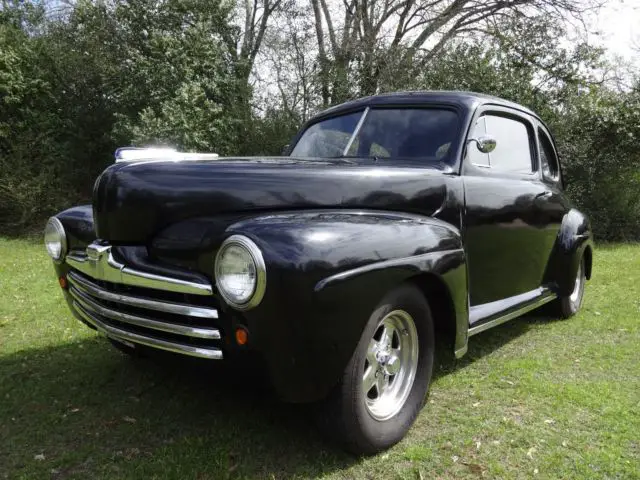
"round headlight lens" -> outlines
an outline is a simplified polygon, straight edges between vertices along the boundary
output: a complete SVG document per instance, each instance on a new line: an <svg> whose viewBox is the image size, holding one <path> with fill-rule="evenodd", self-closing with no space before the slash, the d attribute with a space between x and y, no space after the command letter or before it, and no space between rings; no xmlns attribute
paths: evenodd
<svg viewBox="0 0 640 480"><path fill-rule="evenodd" d="M44 233L44 241L47 252L52 259L57 261L62 259L65 255L67 251L67 241L65 232L61 222L56 217L51 217L47 222Z"/></svg>
<svg viewBox="0 0 640 480"><path fill-rule="evenodd" d="M259 304L264 293L266 277L264 262L260 251L256 244L246 237L238 235L234 235L225 241L217 254L215 266L215 278L219 292L228 303L237 309L249 309Z"/></svg>

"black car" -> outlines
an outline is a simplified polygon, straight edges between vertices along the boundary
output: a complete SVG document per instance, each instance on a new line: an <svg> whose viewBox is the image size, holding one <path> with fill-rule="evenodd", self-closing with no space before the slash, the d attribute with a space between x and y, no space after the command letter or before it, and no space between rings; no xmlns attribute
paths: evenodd
<svg viewBox="0 0 640 480"><path fill-rule="evenodd" d="M564 197L562 173L552 136L540 117L522 106L490 96L458 92L414 92L373 96L349 102L321 113L304 125L283 157L190 159L156 151L152 159L117 162L105 170L94 184L93 205L74 207L49 219L44 239L65 297L73 313L88 326L102 332L122 351L133 353L150 347L235 365L247 358L258 358L279 397L288 402L321 402L330 431L351 451L370 454L395 444L406 434L423 405L431 379L436 328L458 358L464 355L472 336L552 301L560 317L571 317L581 306L585 282L591 276L593 241L589 221Z"/></svg>

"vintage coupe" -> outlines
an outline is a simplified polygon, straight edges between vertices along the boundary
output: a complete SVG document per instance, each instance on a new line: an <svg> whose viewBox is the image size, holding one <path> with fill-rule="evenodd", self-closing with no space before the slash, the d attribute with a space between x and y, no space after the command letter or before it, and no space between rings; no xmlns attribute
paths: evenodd
<svg viewBox="0 0 640 480"><path fill-rule="evenodd" d="M464 355L472 336L552 301L559 317L571 317L581 306L585 282L591 276L593 240L588 218L572 207L563 193L562 173L550 131L536 114L522 106L494 97L464 92L409 92L374 96L345 103L321 113L302 127L283 157L164 159L120 161L106 169L95 182L92 205L74 207L49 219L44 240L65 297L73 313L88 326L102 332L121 350L131 353L152 348L233 364L257 357L279 397L288 402L320 402L331 433L353 452L371 454L393 445L405 435L423 406L432 374L436 328L458 358Z"/></svg>

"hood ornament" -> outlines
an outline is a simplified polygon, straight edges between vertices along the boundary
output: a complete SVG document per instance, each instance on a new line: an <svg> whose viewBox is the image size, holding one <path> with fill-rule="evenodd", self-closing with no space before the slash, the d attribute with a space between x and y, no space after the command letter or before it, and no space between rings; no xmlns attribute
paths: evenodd
<svg viewBox="0 0 640 480"><path fill-rule="evenodd" d="M105 255L110 251L110 246L101 245L94 243L87 246L86 251L87 258L90 262L95 263L100 263Z"/></svg>

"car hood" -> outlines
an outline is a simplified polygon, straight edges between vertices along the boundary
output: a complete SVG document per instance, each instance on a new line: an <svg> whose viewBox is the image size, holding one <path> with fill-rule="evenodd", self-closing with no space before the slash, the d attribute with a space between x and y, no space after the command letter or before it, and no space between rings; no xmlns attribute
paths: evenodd
<svg viewBox="0 0 640 480"><path fill-rule="evenodd" d="M107 168L95 183L93 203L95 228L98 238L117 244L144 244L165 227L186 219L224 214L250 214L274 211L305 209L350 208L393 210L431 215L442 206L446 198L446 176L442 170L376 161L371 159L297 159L288 157L224 158L215 160L182 162L162 161L118 163Z"/></svg>

